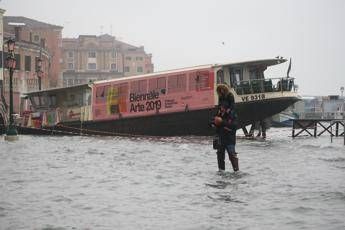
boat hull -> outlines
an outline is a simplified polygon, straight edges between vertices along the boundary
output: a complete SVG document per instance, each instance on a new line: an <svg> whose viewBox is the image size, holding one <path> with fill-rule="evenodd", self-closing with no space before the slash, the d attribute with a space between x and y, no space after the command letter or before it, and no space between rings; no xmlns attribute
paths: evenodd
<svg viewBox="0 0 345 230"><path fill-rule="evenodd" d="M205 109L164 114L157 114L150 116L145 116L128 118L124 118L113 120L91 121L79 122L81 121L67 122L62 122L53 127L46 127L40 131L40 129L36 129L23 127L18 127L19 133L23 134L64 135L90 135L113 136L129 135L130 136L140 135L151 136L178 136L191 135L206 136L213 135L215 130L209 125L216 112L216 108ZM241 103L236 103L236 108L239 119L239 128L260 120L267 118L282 111L297 101L297 97L284 97L279 98Z"/></svg>
<svg viewBox="0 0 345 230"><path fill-rule="evenodd" d="M263 120L281 112L301 99L297 97L282 97L280 98L274 98L266 100L246 102L240 103L236 103L236 107L237 109L241 127L252 124L253 122Z"/></svg>

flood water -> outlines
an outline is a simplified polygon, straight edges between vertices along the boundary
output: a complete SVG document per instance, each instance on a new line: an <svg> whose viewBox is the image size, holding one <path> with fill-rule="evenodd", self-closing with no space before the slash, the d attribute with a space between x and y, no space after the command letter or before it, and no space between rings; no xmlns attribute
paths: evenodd
<svg viewBox="0 0 345 230"><path fill-rule="evenodd" d="M310 137L291 139L291 129L273 129L268 130L268 140L260 141L238 140L237 149L240 155L240 172L233 174L228 161L226 173L218 173L215 152L212 148L210 137L139 138L109 137L56 137L20 136L19 141L10 143L0 140L0 229L162 229L166 230L171 229L345 229L345 148L342 138L334 138L332 144L329 135L315 139Z"/></svg>

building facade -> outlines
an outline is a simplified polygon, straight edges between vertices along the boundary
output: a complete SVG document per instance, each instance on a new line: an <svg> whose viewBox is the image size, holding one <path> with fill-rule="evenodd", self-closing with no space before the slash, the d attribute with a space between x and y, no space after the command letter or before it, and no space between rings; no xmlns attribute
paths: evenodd
<svg viewBox="0 0 345 230"><path fill-rule="evenodd" d="M3 22L4 28L3 39L4 43L9 39L15 39L15 50L14 50L16 61L16 67L14 71L12 83L13 83L13 99L14 113L20 113L21 95L28 92L37 91L39 88L39 83L37 75L37 62L38 58L42 58L42 70L43 72L41 84L41 89L46 89L52 87L52 80L51 75L57 69L52 66L52 54L47 45L46 40L43 36L45 28L39 27L41 22L21 17L9 17L5 16ZM2 80L4 101L9 102L9 72L5 66L7 55L7 46L5 43L0 56L2 57L1 66L3 69L3 82ZM43 31L40 33L33 32L42 30ZM43 35L37 39L38 34ZM37 28L32 30L29 28ZM22 19L24 20L18 20L18 18ZM36 39L32 39L35 37L36 35Z"/></svg>
<svg viewBox="0 0 345 230"><path fill-rule="evenodd" d="M309 119L307 118L314 119L342 119L345 115L345 97L337 95L331 95L327 96L316 96L302 97L302 100L297 102L291 107L291 111L299 118L304 119Z"/></svg>
<svg viewBox="0 0 345 230"><path fill-rule="evenodd" d="M89 35L81 35L77 38L64 38L62 41L62 53L63 61L62 65L63 77L63 86L69 86L86 83L90 81L101 80L116 78L127 76L131 76L153 72L152 55L145 52L143 46L137 47L133 46L117 40L112 36L106 34L101 36Z"/></svg>
<svg viewBox="0 0 345 230"><path fill-rule="evenodd" d="M58 83L61 76L61 55L62 35L62 31L63 27L42 22L28 18L24 17L10 16L4 16L4 26L5 36L15 37L17 41L20 41L37 46L46 51L49 56L48 61L48 67L50 68L45 70L45 85L41 88L51 88L58 87Z"/></svg>

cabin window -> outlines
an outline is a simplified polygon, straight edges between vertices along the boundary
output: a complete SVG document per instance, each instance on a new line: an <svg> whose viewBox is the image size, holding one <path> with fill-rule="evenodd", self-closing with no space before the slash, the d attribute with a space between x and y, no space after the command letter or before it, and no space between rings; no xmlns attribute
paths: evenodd
<svg viewBox="0 0 345 230"><path fill-rule="evenodd" d="M259 69L255 68L256 69L251 69L249 72L249 74L250 80L261 79L263 78L263 74Z"/></svg>
<svg viewBox="0 0 345 230"><path fill-rule="evenodd" d="M267 68L268 67L259 66L250 70L250 79L264 79L264 72Z"/></svg>
<svg viewBox="0 0 345 230"><path fill-rule="evenodd" d="M128 95L128 83L125 83L117 85L112 85L111 88L108 93L107 98L107 104L106 106L107 110L107 114L110 115L117 114L121 112L122 111L126 111L126 106Z"/></svg>
<svg viewBox="0 0 345 230"><path fill-rule="evenodd" d="M131 84L131 93L146 93L147 89L147 80L141 80L139 81L132 81Z"/></svg>
<svg viewBox="0 0 345 230"><path fill-rule="evenodd" d="M217 73L217 84L223 84L224 82L224 74L223 70L218 70Z"/></svg>
<svg viewBox="0 0 345 230"><path fill-rule="evenodd" d="M186 91L186 75L184 74L182 75L177 75L169 76L168 81L168 92L171 93L181 92Z"/></svg>
<svg viewBox="0 0 345 230"><path fill-rule="evenodd" d="M49 106L53 106L52 107L56 106L56 95L50 95L49 98Z"/></svg>
<svg viewBox="0 0 345 230"><path fill-rule="evenodd" d="M89 89L84 89L83 92L83 97L82 95L83 101L83 106L91 105L91 90Z"/></svg>
<svg viewBox="0 0 345 230"><path fill-rule="evenodd" d="M147 80L140 80L139 83L139 92L142 93L146 93L147 91Z"/></svg>
<svg viewBox="0 0 345 230"><path fill-rule="evenodd" d="M157 78L149 79L149 91L158 91L164 94L165 93L166 85L166 78L164 77L159 77L161 78Z"/></svg>
<svg viewBox="0 0 345 230"><path fill-rule="evenodd" d="M190 74L189 75L189 90L200 90L209 89L210 87L209 76L209 72L207 71L198 71Z"/></svg>
<svg viewBox="0 0 345 230"><path fill-rule="evenodd" d="M164 77L160 77L162 78L158 78L158 84L157 82L158 86L158 89L166 89L166 78Z"/></svg>
<svg viewBox="0 0 345 230"><path fill-rule="evenodd" d="M82 93L79 91L75 91L75 90L72 92L67 92L67 96L65 101L64 102L64 106L69 107L77 106L81 106L83 103Z"/></svg>
<svg viewBox="0 0 345 230"><path fill-rule="evenodd" d="M242 80L243 82L243 73L242 69L238 68L231 68L230 71L230 82L231 86L233 86L238 85Z"/></svg>
<svg viewBox="0 0 345 230"><path fill-rule="evenodd" d="M147 80L142 80L138 81L135 81L131 82L130 91L132 93L146 93L147 91Z"/></svg>
<svg viewBox="0 0 345 230"><path fill-rule="evenodd" d="M149 86L148 90L151 91L158 89L158 79L154 78L153 79L149 79Z"/></svg>
<svg viewBox="0 0 345 230"><path fill-rule="evenodd" d="M35 107L42 105L41 104L40 102L42 101L39 99L39 96L33 96L31 97L30 98L31 104Z"/></svg>
<svg viewBox="0 0 345 230"><path fill-rule="evenodd" d="M119 95L120 97L124 97L124 98L128 96L128 83L123 83L125 84L120 84L119 87Z"/></svg>
<svg viewBox="0 0 345 230"><path fill-rule="evenodd" d="M131 93L135 93L139 92L139 81L132 81L130 84L130 91Z"/></svg>
<svg viewBox="0 0 345 230"><path fill-rule="evenodd" d="M112 85L109 89L107 93L107 97L108 101L110 99L115 99L119 97L119 90L117 85Z"/></svg>
<svg viewBox="0 0 345 230"><path fill-rule="evenodd" d="M96 88L96 103L105 103L106 98L108 90L109 90L110 85L105 85L107 86L100 86Z"/></svg>

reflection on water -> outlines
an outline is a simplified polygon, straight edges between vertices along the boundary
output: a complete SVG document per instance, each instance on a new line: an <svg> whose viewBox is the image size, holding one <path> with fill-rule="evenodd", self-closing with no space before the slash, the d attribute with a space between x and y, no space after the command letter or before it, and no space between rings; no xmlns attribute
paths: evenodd
<svg viewBox="0 0 345 230"><path fill-rule="evenodd" d="M236 173L232 172L229 161L226 172L217 172L216 155L211 145L211 138L204 137L145 138L81 137L53 137L21 136L18 142L10 143L0 140L0 229L174 229L343 229L345 225L343 214L345 210L345 148L342 144L342 139L334 139L331 145L329 138L302 138L290 139L290 129L271 129L267 141L251 141L239 139L237 147L240 157L240 171Z"/></svg>

